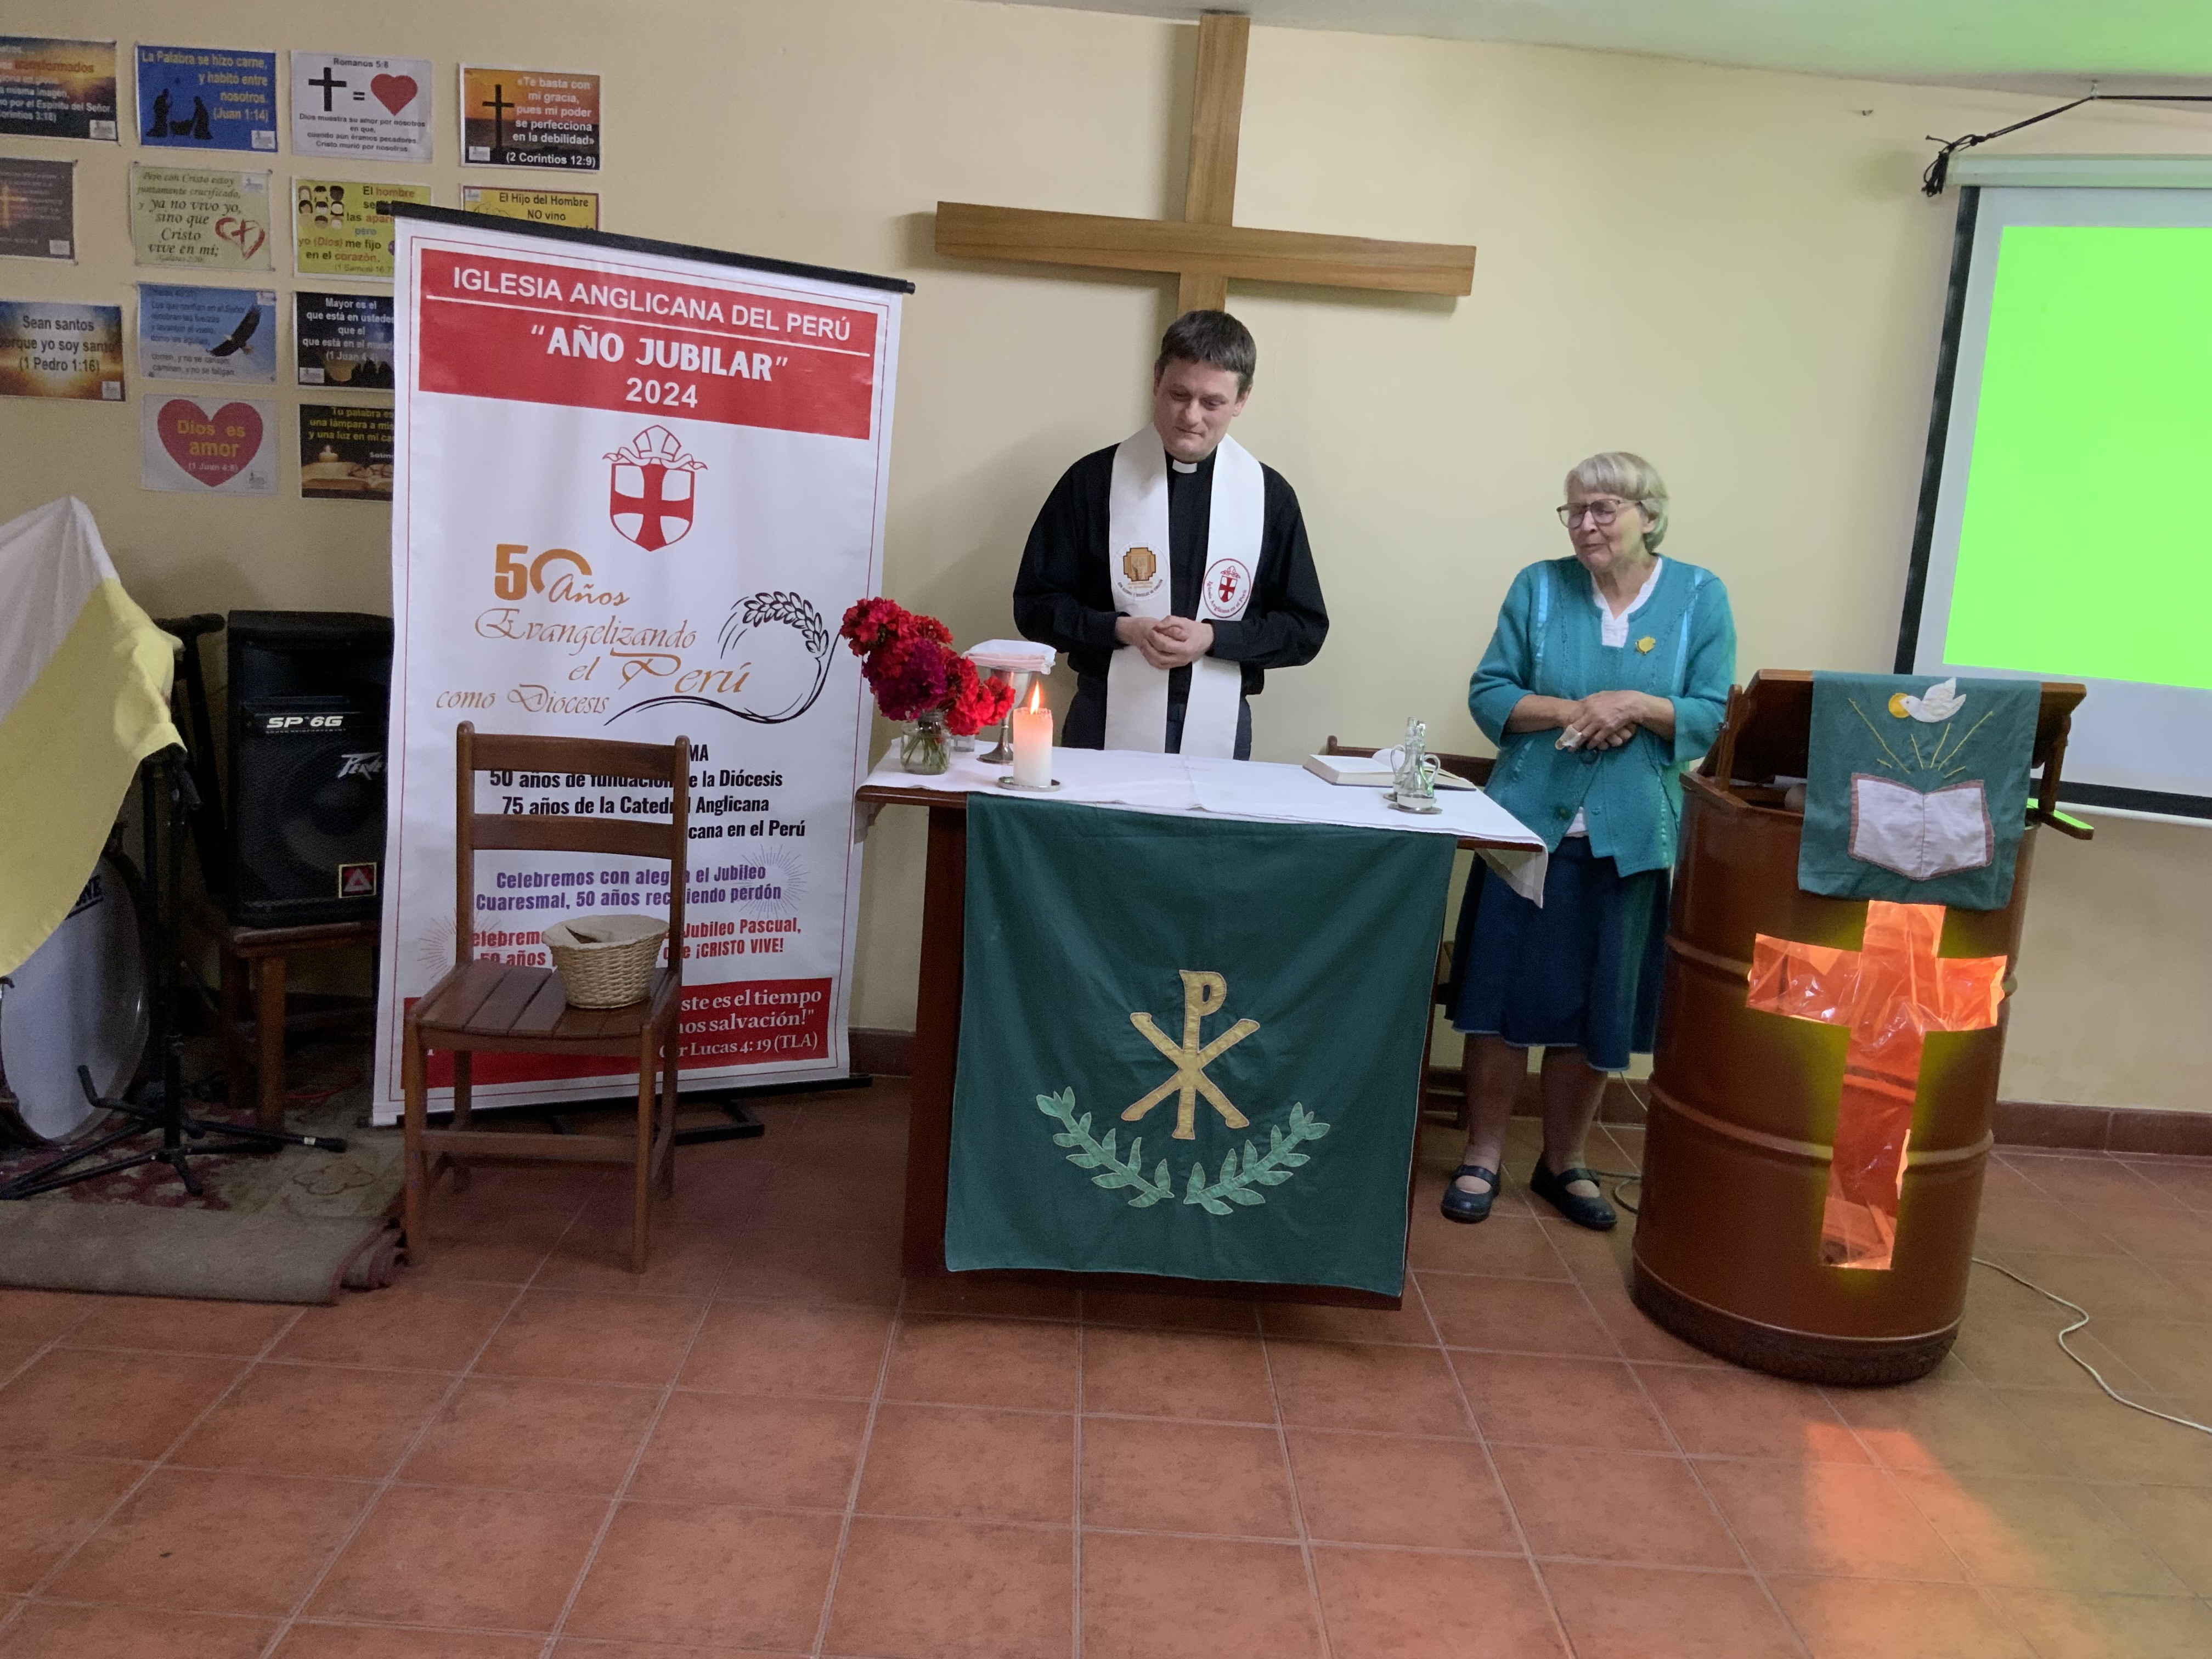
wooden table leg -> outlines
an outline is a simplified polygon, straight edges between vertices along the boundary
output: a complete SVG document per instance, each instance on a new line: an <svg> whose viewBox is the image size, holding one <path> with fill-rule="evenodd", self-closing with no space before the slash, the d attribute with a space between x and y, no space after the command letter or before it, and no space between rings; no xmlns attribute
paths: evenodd
<svg viewBox="0 0 2212 1659"><path fill-rule="evenodd" d="M244 1036L250 1000L251 964L225 942L219 945L219 1011L221 1046L225 1079L225 1100L234 1106L242 1106L252 1093L255 1085L253 1069Z"/></svg>
<svg viewBox="0 0 2212 1659"><path fill-rule="evenodd" d="M285 1028L287 957L279 951L258 959L256 986L258 1066L257 1125L265 1130L281 1130L283 1127L285 1097Z"/></svg>
<svg viewBox="0 0 2212 1659"><path fill-rule="evenodd" d="M966 820L965 811L933 807L929 810L923 924L910 1095L909 1135L902 1254L904 1271L910 1276L940 1277L945 1274L944 1234L946 1215L951 1110L961 1014L963 948Z"/></svg>

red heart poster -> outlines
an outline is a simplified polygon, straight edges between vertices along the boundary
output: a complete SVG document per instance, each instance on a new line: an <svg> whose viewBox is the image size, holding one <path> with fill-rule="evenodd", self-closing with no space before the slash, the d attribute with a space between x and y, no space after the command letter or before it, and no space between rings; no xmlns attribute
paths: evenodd
<svg viewBox="0 0 2212 1659"><path fill-rule="evenodd" d="M431 131L433 70L430 60L368 57L295 51L290 54L293 149L299 155L426 162L434 159Z"/></svg>
<svg viewBox="0 0 2212 1659"><path fill-rule="evenodd" d="M153 489L194 494L274 495L276 488L273 404L257 401L173 398L142 401L142 486Z"/></svg>

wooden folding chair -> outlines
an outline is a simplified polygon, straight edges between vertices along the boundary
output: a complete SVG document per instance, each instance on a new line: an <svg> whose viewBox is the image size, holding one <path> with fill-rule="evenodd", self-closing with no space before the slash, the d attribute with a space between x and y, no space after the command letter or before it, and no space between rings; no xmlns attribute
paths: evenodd
<svg viewBox="0 0 2212 1659"><path fill-rule="evenodd" d="M477 734L470 722L456 728L456 964L407 1012L404 1028L404 1229L409 1257L419 1262L427 1250L425 1217L428 1188L450 1166L458 1192L466 1187L467 1158L629 1164L635 1168L631 1270L642 1273L647 1262L653 1176L672 1196L682 982L690 751L684 737L664 745L532 736ZM669 863L667 963L657 969L643 1000L611 1011L570 1007L555 970L474 960L475 854L494 848L578 852L663 860ZM470 1127L473 1056L485 1051L635 1056L639 1068L635 1135L508 1133ZM486 771L586 775L596 787L633 783L670 789L668 822L615 817L483 814L475 811L477 774ZM452 1054L454 1092L452 1128L431 1129L426 1124L428 1059L433 1050Z"/></svg>

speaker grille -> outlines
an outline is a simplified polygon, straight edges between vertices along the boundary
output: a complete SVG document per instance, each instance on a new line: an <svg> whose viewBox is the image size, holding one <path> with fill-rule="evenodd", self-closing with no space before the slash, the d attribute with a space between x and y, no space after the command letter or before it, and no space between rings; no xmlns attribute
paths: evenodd
<svg viewBox="0 0 2212 1659"><path fill-rule="evenodd" d="M380 912L386 822L385 713L330 698L288 698L240 706L233 783L238 811L234 821L233 919L245 925L270 926L374 919Z"/></svg>

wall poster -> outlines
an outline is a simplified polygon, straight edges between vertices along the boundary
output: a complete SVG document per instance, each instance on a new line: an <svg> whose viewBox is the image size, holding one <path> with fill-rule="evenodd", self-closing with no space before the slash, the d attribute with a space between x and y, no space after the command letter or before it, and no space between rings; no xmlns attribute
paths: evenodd
<svg viewBox="0 0 2212 1659"><path fill-rule="evenodd" d="M393 385L392 362L393 301L390 295L339 294L301 290L295 295L296 380L301 386L389 390Z"/></svg>
<svg viewBox="0 0 2212 1659"><path fill-rule="evenodd" d="M137 371L147 378L274 385L277 351L275 291L205 286L139 283Z"/></svg>
<svg viewBox="0 0 2212 1659"><path fill-rule="evenodd" d="M276 63L275 52L228 51L200 47L139 45L136 49L138 142L148 146L190 149L274 152L276 149Z"/></svg>
<svg viewBox="0 0 2212 1659"><path fill-rule="evenodd" d="M463 210L491 216L590 229L599 228L599 194L592 192L568 192L545 190L464 186L461 192Z"/></svg>
<svg viewBox="0 0 2212 1659"><path fill-rule="evenodd" d="M46 301L0 301L0 395L119 402L125 395L121 307Z"/></svg>
<svg viewBox="0 0 2212 1659"><path fill-rule="evenodd" d="M175 493L270 495L276 494L276 404L269 401L153 395L140 398L142 487Z"/></svg>
<svg viewBox="0 0 2212 1659"><path fill-rule="evenodd" d="M303 404L300 406L301 494L304 498L390 501L392 498L394 413L388 406Z"/></svg>
<svg viewBox="0 0 2212 1659"><path fill-rule="evenodd" d="M397 200L428 205L432 197L429 185L298 178L294 180L294 234L297 275L391 279L392 273L393 223L382 205Z"/></svg>
<svg viewBox="0 0 2212 1659"><path fill-rule="evenodd" d="M374 1109L380 1122L398 1115L403 1012L453 963L453 743L459 720L499 731L691 744L683 1080L686 1087L842 1076L860 874L852 794L866 769L870 714L855 659L836 639L843 611L879 582L902 282L842 273L773 274L702 250L626 246L490 227L450 214L400 217L393 578L397 636L389 745L392 782ZM544 965L542 930L580 912L665 913L665 866L627 858L500 851L478 857L472 947L480 959ZM477 811L541 816L665 814L667 800L566 775L481 776ZM584 1099L617 1086L623 1061L479 1055L476 1098L516 1103ZM432 1056L433 1097L450 1087L444 1056Z"/></svg>
<svg viewBox="0 0 2212 1659"><path fill-rule="evenodd" d="M73 261L75 252L74 213L74 162L0 155L0 256Z"/></svg>
<svg viewBox="0 0 2212 1659"><path fill-rule="evenodd" d="M116 42L0 35L0 137L66 138L109 142L118 141Z"/></svg>
<svg viewBox="0 0 2212 1659"><path fill-rule="evenodd" d="M399 162L429 162L434 155L430 125L432 63L425 59L359 57L294 51L290 55L293 152L301 155L355 157Z"/></svg>
<svg viewBox="0 0 2212 1659"><path fill-rule="evenodd" d="M464 66L460 71L464 164L500 167L560 168L595 171L599 167L601 136L600 82L598 75Z"/></svg>
<svg viewBox="0 0 2212 1659"><path fill-rule="evenodd" d="M131 168L131 216L134 257L140 265L173 266L231 271L273 270L269 173L168 167L134 163Z"/></svg>

